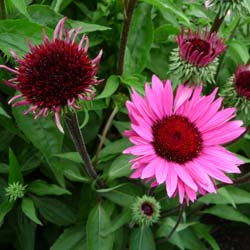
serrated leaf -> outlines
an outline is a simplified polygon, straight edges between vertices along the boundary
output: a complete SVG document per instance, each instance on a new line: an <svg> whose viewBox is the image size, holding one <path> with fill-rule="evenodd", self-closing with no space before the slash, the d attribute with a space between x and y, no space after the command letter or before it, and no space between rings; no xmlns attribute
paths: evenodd
<svg viewBox="0 0 250 250"><path fill-rule="evenodd" d="M16 182L20 182L18 183L23 184L23 178L21 172L20 166L17 160L15 155L11 149L9 149L9 172L8 183L10 184Z"/></svg>
<svg viewBox="0 0 250 250"><path fill-rule="evenodd" d="M113 95L119 86L119 80L118 76L114 75L111 75L108 79L102 92L96 97L94 98L96 99L100 99L109 97Z"/></svg>
<svg viewBox="0 0 250 250"><path fill-rule="evenodd" d="M41 180L36 180L32 182L31 182L28 187L28 191L29 191L40 196L47 195L68 195L72 193L69 191L57 185L53 184L49 184L45 181Z"/></svg>
<svg viewBox="0 0 250 250"><path fill-rule="evenodd" d="M105 232L107 228L111 227L111 222L106 212L101 205L102 204L98 204L97 206L92 209L89 215L86 228L87 232L87 249L90 250L108 250L112 249L114 238L112 233L107 236L105 236Z"/></svg>
<svg viewBox="0 0 250 250"><path fill-rule="evenodd" d="M79 244L83 245L81 249L84 250L85 248L83 247L84 243L85 231L84 225L80 224L82 225L79 225L65 229L64 231L58 238L51 247L50 250L70 250L75 249L75 247Z"/></svg>
<svg viewBox="0 0 250 250"><path fill-rule="evenodd" d="M22 199L22 203L21 207L24 214L30 219L34 222L39 225L42 225L41 221L38 218L36 214L36 210L33 202L30 198L24 198Z"/></svg>
<svg viewBox="0 0 250 250"><path fill-rule="evenodd" d="M125 176L129 176L131 172L130 165L131 167L131 163L129 161L135 156L127 155L120 155L113 161L108 172L108 177L110 180L121 177Z"/></svg>
<svg viewBox="0 0 250 250"><path fill-rule="evenodd" d="M71 208L62 202L61 201L49 198L33 198L34 202L40 213L45 219L57 225L64 226L72 224L75 222L75 215Z"/></svg>
<svg viewBox="0 0 250 250"><path fill-rule="evenodd" d="M246 216L241 213L237 210L232 207L225 205L214 205L214 206L203 211L202 212L202 213L214 215L221 218L228 220L242 222L247 224L250 225L250 219Z"/></svg>
<svg viewBox="0 0 250 250"><path fill-rule="evenodd" d="M151 230L149 227L140 227L142 228L137 228L132 231L130 241L130 250L155 250L156 248L152 231Z"/></svg>

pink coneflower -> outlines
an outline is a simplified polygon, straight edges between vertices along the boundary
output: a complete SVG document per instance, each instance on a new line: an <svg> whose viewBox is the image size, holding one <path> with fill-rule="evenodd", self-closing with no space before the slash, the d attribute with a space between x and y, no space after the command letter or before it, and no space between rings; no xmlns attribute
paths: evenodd
<svg viewBox="0 0 250 250"><path fill-rule="evenodd" d="M13 69L1 64L0 67L10 71L16 76L4 83L16 89L19 93L9 100L9 104L18 99L20 99L13 106L29 105L30 107L26 110L24 114L31 112L35 114L35 119L42 115L46 117L50 111L55 114L55 119L58 129L63 133L63 129L60 122L59 114L64 110L68 108L77 109L81 108L77 104L77 100L88 100L93 98L94 92L92 88L94 84L100 83L95 76L97 72L99 62L102 54L101 50L96 58L91 60L87 54L89 43L88 37L84 34L78 44L76 42L80 29L74 30L65 29L64 25L67 18L63 17L58 23L54 31L54 35L51 42L43 30L43 43L37 46L33 45L29 42L30 52L25 55L22 59L18 58L14 51L10 51L19 65Z"/></svg>
<svg viewBox="0 0 250 250"><path fill-rule="evenodd" d="M213 62L215 58L225 50L225 45L222 39L219 39L215 33L210 33L207 29L203 34L199 29L197 32L193 32L190 28L186 36L183 27L181 34L177 36L177 41L179 48L179 53L182 59L198 67L202 67L206 66L212 62Z"/></svg>
<svg viewBox="0 0 250 250"><path fill-rule="evenodd" d="M222 39L217 37L216 33L211 33L206 29L205 33L200 30L193 32L190 28L186 35L185 33L183 27L181 33L177 37L177 41L178 47L172 51L170 58L171 63L170 66L170 73L174 74L178 77L181 82L185 82L196 83L198 86L201 81L210 83L214 83L214 76L216 73L218 62L217 56L222 53L225 49L225 45Z"/></svg>
<svg viewBox="0 0 250 250"><path fill-rule="evenodd" d="M152 89L147 83L145 89L146 95L143 99L133 88L132 100L126 103L131 123L131 130L124 133L134 145L125 150L123 153L128 154L132 154L136 156L131 167L134 171L130 178L139 178L154 182L150 185L155 186L165 183L168 196L172 197L179 193L179 199L182 204L185 196L187 201L195 201L197 191L204 195L206 192L215 193L216 189L214 179L227 183L233 183L224 173L239 173L240 171L237 166L244 163L221 145L234 140L244 133L245 129L241 127L242 123L240 120L230 121L235 115L235 108L220 109L222 102L222 98L215 99L217 88L208 96L201 96L202 87L191 87L180 84L174 97L171 85L169 80L164 84L155 76L152 77Z"/></svg>
<svg viewBox="0 0 250 250"><path fill-rule="evenodd" d="M243 121L244 121L245 125L249 125L250 123L250 64L245 64L247 65L239 65L234 75L226 82L225 86L221 89L220 94L223 98L223 102L227 105L229 106L233 106L237 107L237 111Z"/></svg>

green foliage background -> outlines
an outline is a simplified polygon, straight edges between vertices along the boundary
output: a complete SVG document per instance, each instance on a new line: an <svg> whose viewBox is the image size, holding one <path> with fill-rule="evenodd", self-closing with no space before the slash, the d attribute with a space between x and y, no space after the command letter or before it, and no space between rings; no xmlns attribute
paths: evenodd
<svg viewBox="0 0 250 250"><path fill-rule="evenodd" d="M230 227L249 232L250 218L250 187L248 183L237 186L225 186L218 189L218 194L201 197L187 208L179 226L170 239L165 239L177 221L179 207L178 199L168 199L164 186L158 187L153 194L161 204L161 217L158 223L150 227L139 227L132 222L130 208L135 198L148 192L149 187L128 178L131 172L129 161L132 157L121 153L130 144L121 133L130 126L124 101L128 99L131 85L140 93L144 94L144 82L149 81L153 72L163 79L170 78L175 86L179 83L179 79L168 74L170 52L177 47L175 39L182 26L192 28L211 26L216 15L214 11L204 9L204 1L162 0L144 0L138 1L133 15L125 53L124 68L121 76L117 72L120 42L124 20L124 7L129 0L42 0L28 1L1 0L0 38L0 64L15 65L10 53L11 48L21 57L28 52L27 37L34 44L42 43L42 29L44 28L51 39L56 23L64 16L69 17L65 25L75 28L83 25L82 33L87 33L90 40L90 52L91 58L95 57L101 48L104 52L98 75L105 82L97 88L96 98L90 103L85 103L78 113L84 138L91 157L94 161L101 134L109 116L115 108L116 112L98 159L97 171L108 186L104 189L96 189L94 184L83 172L81 159L73 144L67 131L64 135L59 132L52 118L34 120L32 115L23 116L23 108L13 108L6 104L15 91L1 83L0 88L0 249L37 250L124 250L185 249L196 250L211 249L216 250L223 249L216 241L216 228L224 223ZM228 47L225 54L220 58L221 63L215 82L220 88L234 72L238 64L246 63L249 59L250 33L250 17L236 12L226 18L218 33L223 37ZM250 160L250 137L247 133L243 138L228 147L247 163L241 167L242 175L247 173ZM10 202L5 194L6 185L18 181L27 185L25 196L15 202ZM12 75L0 69L0 80L9 79Z"/></svg>

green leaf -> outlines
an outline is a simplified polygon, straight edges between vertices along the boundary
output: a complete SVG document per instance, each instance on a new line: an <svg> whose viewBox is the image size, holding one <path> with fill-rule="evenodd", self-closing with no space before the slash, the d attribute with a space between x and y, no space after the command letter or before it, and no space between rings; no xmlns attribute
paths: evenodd
<svg viewBox="0 0 250 250"><path fill-rule="evenodd" d="M245 63L244 64L248 61L249 58L248 47L238 40L233 40L235 41L230 41L229 46L230 51L235 55L235 57L240 59L241 63Z"/></svg>
<svg viewBox="0 0 250 250"><path fill-rule="evenodd" d="M193 227L193 228L195 232L200 239L200 237L202 238L209 243L213 250L220 250L220 248L216 241L210 233L210 231L209 226L202 224L198 223L200 224L195 224Z"/></svg>
<svg viewBox="0 0 250 250"><path fill-rule="evenodd" d="M112 163L108 173L108 177L110 180L121 177L125 176L129 176L131 172L130 165L131 167L131 163L128 162L135 156L127 155L121 155L117 157Z"/></svg>
<svg viewBox="0 0 250 250"><path fill-rule="evenodd" d="M20 166L13 151L10 148L9 151L9 174L8 183L10 184L16 182L20 182L18 183L23 184L23 178L21 172Z"/></svg>
<svg viewBox="0 0 250 250"><path fill-rule="evenodd" d="M14 204L14 202L9 202L8 200L0 204L0 222L2 222L4 218L9 212L12 208Z"/></svg>
<svg viewBox="0 0 250 250"><path fill-rule="evenodd" d="M155 250L156 248L152 231L151 230L149 227L140 227L142 228L137 228L135 229L131 232L130 245L129 249L132 250Z"/></svg>
<svg viewBox="0 0 250 250"><path fill-rule="evenodd" d="M166 237L169 233L166 229L170 227L172 229L176 224L176 220L170 217L164 219L161 223L156 233L156 236L159 237ZM177 232L179 232L186 229L187 228L197 223L198 222L192 222L188 223L180 223L177 228L176 231Z"/></svg>
<svg viewBox="0 0 250 250"><path fill-rule="evenodd" d="M82 164L83 162L81 157L79 153L77 152L66 152L68 153L59 154L55 154L54 156L64 159L66 159L72 161L76 163L78 163Z"/></svg>
<svg viewBox="0 0 250 250"><path fill-rule="evenodd" d="M207 214L211 214L221 218L229 220L234 221L242 222L247 224L250 225L250 219L246 216L241 213L237 210L230 206L224 205L214 205L214 206L203 211L201 212Z"/></svg>
<svg viewBox="0 0 250 250"><path fill-rule="evenodd" d="M131 144L127 138L122 138L124 139L120 139L113 142L102 149L99 155L99 163L107 161L111 159L122 152L124 150L128 147L132 145Z"/></svg>
<svg viewBox="0 0 250 250"><path fill-rule="evenodd" d="M228 186L226 187L220 188L217 193L218 194L207 194L207 195L200 198L199 201L200 201L206 204L228 204L234 202L234 204L250 204L250 193L242 189L232 186ZM229 194L231 198L229 199L223 195L225 191L223 190L227 190L228 196Z"/></svg>
<svg viewBox="0 0 250 250"><path fill-rule="evenodd" d="M82 29L80 33L87 33L97 31L102 31L109 30L112 28L104 26L95 24L92 24L80 21L71 20L69 19L67 23L68 23L72 26L71 27L76 29L80 27L82 27Z"/></svg>
<svg viewBox="0 0 250 250"><path fill-rule="evenodd" d="M86 228L87 232L87 249L90 250L108 250L112 249L114 238L112 233L105 237L105 233L108 228L111 227L111 222L106 212L101 205L102 204L98 204L97 206L92 209L89 215Z"/></svg>
<svg viewBox="0 0 250 250"><path fill-rule="evenodd" d="M62 145L63 139L63 134L59 132L58 128L57 128L54 119L53 121L51 116L46 118L42 117L34 121L34 115L28 115L24 116L23 113L27 108L22 107L18 107L13 109L13 114L17 123L19 128L22 130L25 135L32 143L44 156L51 168L56 178L60 185L64 186L63 171L60 161L58 159L52 158L52 156L61 152Z"/></svg>
<svg viewBox="0 0 250 250"><path fill-rule="evenodd" d="M39 225L42 225L41 221L38 218L36 214L36 210L33 202L32 199L28 198L24 198L22 199L22 203L21 207L24 214L30 219L34 222Z"/></svg>
<svg viewBox="0 0 250 250"><path fill-rule="evenodd" d="M91 180L89 178L82 176L82 175L79 170L80 169L75 168L75 170L69 169L65 169L64 172L65 177L70 180L76 182L91 183Z"/></svg>
<svg viewBox="0 0 250 250"><path fill-rule="evenodd" d="M142 0L142 1L150 4L158 8L163 11L169 13L167 12L172 12L174 14L178 17L186 23L184 24L189 26L190 24L189 18L181 11L171 2L166 0Z"/></svg>
<svg viewBox="0 0 250 250"><path fill-rule="evenodd" d="M147 4L141 3L137 7L134 12L131 22L130 30L129 31L127 45L125 53L124 70L124 75L130 75L134 73L141 73L146 66L149 58L149 53L153 40L153 27L151 15L151 6Z"/></svg>
<svg viewBox="0 0 250 250"><path fill-rule="evenodd" d="M7 113L3 108L3 107L0 106L0 115L4 116L8 118L10 118L10 117Z"/></svg>
<svg viewBox="0 0 250 250"><path fill-rule="evenodd" d="M109 97L113 95L119 86L119 80L118 76L114 75L111 75L108 79L103 90L99 96L98 94L98 96L94 98L96 99L100 99Z"/></svg>
<svg viewBox="0 0 250 250"><path fill-rule="evenodd" d="M14 0L10 0L13 4L18 10L20 12L29 19L30 19L29 12L28 14L25 0L17 0L19 1Z"/></svg>
<svg viewBox="0 0 250 250"><path fill-rule="evenodd" d="M34 198L34 201L36 206L43 217L47 220L57 225L69 225L74 223L76 218L74 213L67 205L62 202L61 201L49 198Z"/></svg>
<svg viewBox="0 0 250 250"><path fill-rule="evenodd" d="M119 229L125 224L130 222L131 220L131 212L130 210L126 210L124 211L120 214L113 220L112 219L111 225L106 231L104 234L104 236L108 236L107 235L114 232Z"/></svg>
<svg viewBox="0 0 250 250"><path fill-rule="evenodd" d="M71 194L71 192L54 184L49 184L45 181L41 180L36 180L32 182L31 182L28 187L28 191L29 191L40 196L47 195L63 195L67 194L67 195Z"/></svg>
<svg viewBox="0 0 250 250"><path fill-rule="evenodd" d="M84 242L85 232L83 224L79 225L65 229L64 231L58 238L51 247L50 250L70 250L75 249L75 247L79 244L83 245L81 249L85 249L83 246Z"/></svg>
<svg viewBox="0 0 250 250"><path fill-rule="evenodd" d="M19 19L15 20L0 20L0 48L6 55L11 56L10 49L14 50L18 56L22 56L28 52L29 48L27 42L27 37L29 38L32 43L38 44L42 42L43 41L42 36L42 26L31 22L27 20ZM46 28L46 31L47 35L51 37L53 33L53 29Z"/></svg>
<svg viewBox="0 0 250 250"><path fill-rule="evenodd" d="M31 17L32 21L42 25L47 26L53 27L57 24L58 20L62 18L63 17L61 14L57 13L52 9L49 6L45 5L34 4L30 6L27 9L28 12Z"/></svg>
<svg viewBox="0 0 250 250"><path fill-rule="evenodd" d="M101 195L105 197L115 203L121 206L130 207L133 203L136 197L136 196L140 196L140 190L133 185L132 184L128 184L124 186L123 186L109 192L101 193Z"/></svg>

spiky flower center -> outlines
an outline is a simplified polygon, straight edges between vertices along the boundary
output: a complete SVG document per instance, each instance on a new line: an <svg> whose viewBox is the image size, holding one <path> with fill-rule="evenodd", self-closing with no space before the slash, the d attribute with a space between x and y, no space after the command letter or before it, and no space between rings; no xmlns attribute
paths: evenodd
<svg viewBox="0 0 250 250"><path fill-rule="evenodd" d="M141 205L141 209L144 215L148 216L152 216L153 212L154 214L154 209L151 203L147 202L145 202Z"/></svg>
<svg viewBox="0 0 250 250"><path fill-rule="evenodd" d="M194 51L198 51L198 52L203 54L204 56L208 54L210 49L210 46L208 42L201 39L195 38L191 39L187 39L186 42L186 43L190 43L192 46L191 45L190 55L192 55Z"/></svg>
<svg viewBox="0 0 250 250"><path fill-rule="evenodd" d="M62 107L62 106L67 105L67 102L75 98L85 90L93 81L93 77L96 73L90 60L84 49L78 49L77 43L67 43L64 41L57 39L53 42L47 41L43 44L31 48L31 52L27 54L21 62L18 71L17 79L19 83L19 88L28 101L41 108L45 108L52 109L58 106Z"/></svg>
<svg viewBox="0 0 250 250"><path fill-rule="evenodd" d="M202 147L202 140L201 135L199 131L194 124L189 121L188 118L182 116L176 115L172 115L166 117L161 120L156 122L152 127L154 139L153 144L155 150L158 155L166 160L175 162L180 163L184 163L189 161L197 157L201 151Z"/></svg>
<svg viewBox="0 0 250 250"><path fill-rule="evenodd" d="M246 98L246 99L250 99L250 71L244 71L240 73L239 74L235 79L234 81L235 85L235 88L239 95L240 95Z"/></svg>

